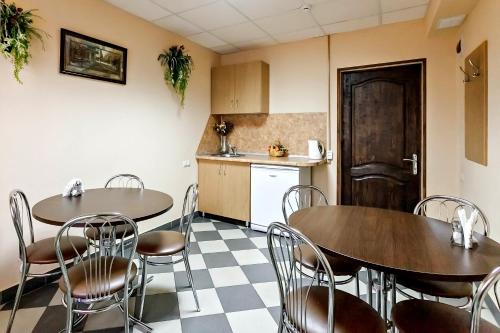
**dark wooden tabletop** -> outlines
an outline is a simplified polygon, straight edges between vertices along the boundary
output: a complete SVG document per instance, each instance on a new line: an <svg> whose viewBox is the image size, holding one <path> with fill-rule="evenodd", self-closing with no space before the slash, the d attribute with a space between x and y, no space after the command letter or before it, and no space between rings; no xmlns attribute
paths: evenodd
<svg viewBox="0 0 500 333"><path fill-rule="evenodd" d="M326 252L338 254L352 259L367 267L390 273L404 274L438 280L461 281L479 281L500 264L500 245L491 239L475 233L479 246L467 251L463 247L452 246L450 242L451 230L450 224L439 220L397 211L365 207L347 206L318 206L297 211L291 215L289 220L291 225L302 232Z"/></svg>
<svg viewBox="0 0 500 333"><path fill-rule="evenodd" d="M63 197L59 194L43 200L34 205L32 210L32 214L34 218L44 223L61 226L72 218L83 215L116 212L125 215L137 222L153 218L166 212L173 206L173 200L171 196L162 192L148 189L112 188L87 189L81 196L75 197Z"/></svg>

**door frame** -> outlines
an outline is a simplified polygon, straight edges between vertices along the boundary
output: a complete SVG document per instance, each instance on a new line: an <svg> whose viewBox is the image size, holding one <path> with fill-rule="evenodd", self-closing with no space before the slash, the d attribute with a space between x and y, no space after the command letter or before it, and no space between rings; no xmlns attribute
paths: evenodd
<svg viewBox="0 0 500 333"><path fill-rule="evenodd" d="M391 67L396 67L415 64L420 64L422 67L421 80L422 84L421 91L421 122L420 126L421 130L421 137L420 139L421 145L420 168L421 172L420 193L421 199L426 198L426 178L427 174L426 169L427 160L426 145L426 121L427 115L426 113L427 107L426 103L427 99L426 83L427 77L426 58L416 59L359 66L340 68L337 69L337 200L337 204L341 205L342 177L342 165L341 161L342 155L341 147L342 139L342 118L343 92L344 90L342 76L344 73L355 72L359 72L372 69L379 69Z"/></svg>

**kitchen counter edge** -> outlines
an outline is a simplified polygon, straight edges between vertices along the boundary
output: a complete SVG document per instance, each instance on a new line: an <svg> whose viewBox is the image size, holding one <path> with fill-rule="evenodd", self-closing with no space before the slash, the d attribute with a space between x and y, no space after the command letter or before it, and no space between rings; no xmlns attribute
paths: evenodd
<svg viewBox="0 0 500 333"><path fill-rule="evenodd" d="M209 154L197 154L195 159L202 160L210 160L230 162L242 163L276 165L288 166L303 167L312 167L321 165L326 163L326 160L313 160L306 157L295 156L287 157L272 157L267 155L249 154L245 154L245 156L237 157L228 157L216 156Z"/></svg>

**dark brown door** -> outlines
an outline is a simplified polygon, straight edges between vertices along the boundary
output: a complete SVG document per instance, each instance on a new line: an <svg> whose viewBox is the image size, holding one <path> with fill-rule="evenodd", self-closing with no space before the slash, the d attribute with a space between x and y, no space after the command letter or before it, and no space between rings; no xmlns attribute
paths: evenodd
<svg viewBox="0 0 500 333"><path fill-rule="evenodd" d="M423 63L350 71L341 71L340 146L341 173L340 177L341 195L341 204L367 206L392 209L410 212L421 198L422 170L422 91Z"/></svg>

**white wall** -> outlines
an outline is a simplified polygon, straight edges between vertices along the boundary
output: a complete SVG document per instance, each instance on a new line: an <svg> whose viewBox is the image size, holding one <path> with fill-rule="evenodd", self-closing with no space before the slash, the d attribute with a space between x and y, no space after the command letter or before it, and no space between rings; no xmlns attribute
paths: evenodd
<svg viewBox="0 0 500 333"><path fill-rule="evenodd" d="M68 180L73 177L81 177L87 188L102 187L107 178L117 173L128 172L140 175L147 187L169 193L174 199L174 206L171 211L157 219L139 223L140 229L149 229L178 217L184 192L188 184L195 181L197 177L194 155L210 111L210 67L219 63L218 55L99 0L52 0L48 1L20 0L16 3L24 8L37 8L42 20L37 20L37 26L51 35L42 51L40 44L35 42L32 49L33 57L29 66L21 73L24 84L20 85L13 78L11 64L0 58L0 193L3 200L0 204L0 252L4 254L0 262L0 291L18 282L17 243L8 208L8 192L16 187L24 190L33 204L44 198L61 192ZM58 74L60 32L62 27L128 48L128 70L127 85L122 85ZM178 43L184 43L195 61L195 69L188 89L185 109L180 109L175 96L165 85L157 56L163 49ZM58 229L36 221L35 226L37 238L54 236ZM182 168L181 161L191 159L192 168Z"/></svg>
<svg viewBox="0 0 500 333"><path fill-rule="evenodd" d="M463 56L457 58L456 68L457 84L457 117L460 122L460 155L461 179L460 188L463 196L473 201L484 210L491 224L491 237L500 242L500 127L500 26L498 20L500 16L500 0L480 0L475 8L467 18L460 32L463 37ZM464 136L464 92L463 75L458 69L458 65L463 66L464 58L485 40L488 40L488 166L483 166L465 159Z"/></svg>

